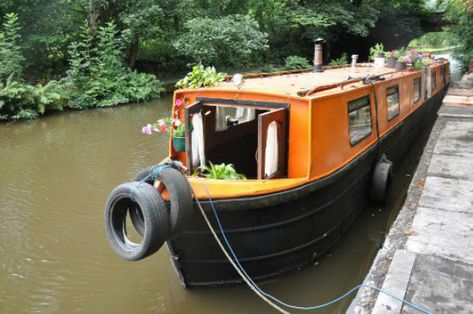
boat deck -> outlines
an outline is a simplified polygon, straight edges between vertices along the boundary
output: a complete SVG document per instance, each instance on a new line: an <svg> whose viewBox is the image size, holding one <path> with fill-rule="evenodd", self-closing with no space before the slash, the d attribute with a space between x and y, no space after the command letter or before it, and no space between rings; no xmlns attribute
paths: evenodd
<svg viewBox="0 0 473 314"><path fill-rule="evenodd" d="M240 90L245 91L256 91L281 94L289 96L298 96L297 92L302 89L309 89L315 86L327 85L342 82L350 78L361 78L370 75L379 75L391 73L389 77L399 77L411 72L409 70L393 73L395 69L387 68L374 68L369 64L365 64L357 67L353 73L351 67L344 67L331 69L327 69L323 72L307 72L264 77L246 78ZM341 88L337 88L326 91L318 92L315 95L307 96L307 98L311 98L323 96L329 94L334 94L334 92L342 90ZM234 84L230 81L221 83L216 89L234 89ZM363 85L362 82L351 84L347 87L358 88Z"/></svg>

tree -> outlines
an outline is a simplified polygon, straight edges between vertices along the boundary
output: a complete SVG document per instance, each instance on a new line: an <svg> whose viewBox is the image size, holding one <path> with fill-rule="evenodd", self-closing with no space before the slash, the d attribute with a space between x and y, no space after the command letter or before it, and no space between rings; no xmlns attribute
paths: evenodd
<svg viewBox="0 0 473 314"><path fill-rule="evenodd" d="M20 49L20 27L18 23L18 17L15 13L5 14L5 19L2 29L0 29L0 82L5 82L11 75L14 79L18 79L22 73L24 59Z"/></svg>
<svg viewBox="0 0 473 314"><path fill-rule="evenodd" d="M205 18L195 18L190 20L185 23L185 31L177 40L174 45L181 55L190 57L194 62L201 63L210 64L218 66L241 66L251 64L251 58L257 52L268 48L267 41L267 34L259 31L257 22L249 16L245 15L230 15L219 19Z"/></svg>

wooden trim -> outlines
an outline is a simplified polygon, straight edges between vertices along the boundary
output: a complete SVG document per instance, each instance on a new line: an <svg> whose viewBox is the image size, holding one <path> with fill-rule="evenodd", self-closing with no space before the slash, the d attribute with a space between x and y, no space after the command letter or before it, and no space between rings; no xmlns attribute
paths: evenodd
<svg viewBox="0 0 473 314"><path fill-rule="evenodd" d="M228 99L216 98L196 97L197 101L204 103L215 103L219 105L230 105L242 107L256 107L256 109L261 109L274 108L272 109L288 108L290 104L286 103L272 102L260 101L244 100Z"/></svg>

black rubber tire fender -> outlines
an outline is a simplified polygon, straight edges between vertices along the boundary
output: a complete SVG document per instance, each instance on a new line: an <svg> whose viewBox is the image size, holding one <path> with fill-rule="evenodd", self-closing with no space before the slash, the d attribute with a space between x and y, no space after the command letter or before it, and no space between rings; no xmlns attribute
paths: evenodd
<svg viewBox="0 0 473 314"><path fill-rule="evenodd" d="M139 207L132 205L129 212L131 221L133 225L139 234L143 237L144 231L144 219L143 214L139 208ZM150 176L155 166L149 166L144 168L137 173L133 179L133 181L140 182L145 182L151 185L155 184L154 183L155 179L151 178Z"/></svg>
<svg viewBox="0 0 473 314"><path fill-rule="evenodd" d="M168 190L170 197L170 206L169 210L170 216L170 224L171 232L170 237L173 237L181 233L192 216L193 207L192 192L190 185L184 175L173 167L163 167L159 172L157 177ZM144 227L143 216L138 208L130 208L130 218L135 228L140 235L143 235ZM142 181L148 177L156 166L150 166L141 170L135 177L134 181ZM144 181L150 184L154 184L154 178L150 181L152 182Z"/></svg>
<svg viewBox="0 0 473 314"><path fill-rule="evenodd" d="M371 180L370 193L370 200L381 203L385 202L388 188L392 172L392 162L388 160L380 160L376 163Z"/></svg>
<svg viewBox="0 0 473 314"><path fill-rule="evenodd" d="M189 183L184 175L179 171L170 167L168 167L161 170L158 178L166 188L168 190L170 197L170 208L169 212L170 216L170 238L180 234L185 228L185 227L191 218L193 211L193 203L192 190Z"/></svg>
<svg viewBox="0 0 473 314"><path fill-rule="evenodd" d="M151 185L141 182L129 182L117 186L111 193L107 201L104 214L105 218L105 226L107 237L112 248L121 258L128 260L133 261L142 259L158 251L168 237L170 231L169 214L164 201L158 191ZM134 202L140 210L143 216L143 222L144 228L141 243L135 243L128 239L127 233L125 225L127 212L131 208Z"/></svg>

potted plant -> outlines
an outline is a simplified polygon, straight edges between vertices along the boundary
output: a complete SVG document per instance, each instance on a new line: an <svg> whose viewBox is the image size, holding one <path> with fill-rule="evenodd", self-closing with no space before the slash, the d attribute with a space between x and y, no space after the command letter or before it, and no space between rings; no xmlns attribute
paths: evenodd
<svg viewBox="0 0 473 314"><path fill-rule="evenodd" d="M181 123L178 127L174 129L172 139L174 150L178 152L184 152L185 150L185 127L184 123Z"/></svg>
<svg viewBox="0 0 473 314"><path fill-rule="evenodd" d="M410 60L408 56L403 56L405 55L398 57L395 67L396 71L401 71L405 69L406 69L408 61L409 63L410 61Z"/></svg>
<svg viewBox="0 0 473 314"><path fill-rule="evenodd" d="M385 58L384 45L379 43L374 46L370 48L370 59L374 61L374 66L378 68L383 67L384 67L385 62Z"/></svg>
<svg viewBox="0 0 473 314"><path fill-rule="evenodd" d="M147 135L151 135L154 133L170 132L172 135L172 141L175 152L181 152L185 151L185 125L181 119L182 111L184 105L183 100L177 99L175 103L174 109L175 109L171 118L167 117L159 119L153 123L149 123L142 127L142 133Z"/></svg>
<svg viewBox="0 0 473 314"><path fill-rule="evenodd" d="M226 164L224 163L216 165L209 161L209 166L204 166L200 167L203 176L210 179L223 180L239 180L246 179L245 175L237 172L232 164Z"/></svg>
<svg viewBox="0 0 473 314"><path fill-rule="evenodd" d="M387 63L387 67L390 68L395 68L396 66L396 62L399 57L399 51L397 50L391 50L388 54Z"/></svg>

